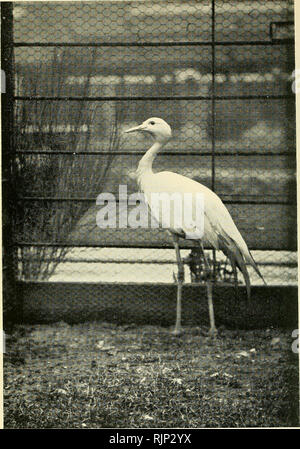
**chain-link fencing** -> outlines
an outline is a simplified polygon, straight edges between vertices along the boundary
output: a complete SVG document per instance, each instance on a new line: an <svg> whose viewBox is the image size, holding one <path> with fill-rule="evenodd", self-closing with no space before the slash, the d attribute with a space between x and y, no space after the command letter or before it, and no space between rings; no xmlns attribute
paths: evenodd
<svg viewBox="0 0 300 449"><path fill-rule="evenodd" d="M99 208L95 200L100 193L107 192L116 195L116 219L118 224L121 201L118 196L120 185L126 186L128 195L137 191L135 172L140 159L150 144L149 137L134 134L124 135L123 131L153 116L164 118L172 126L173 138L155 161L154 169L174 171L194 179L213 189L223 200L252 252L268 285L297 285L296 221L295 101L292 86L294 66L293 1L159 1L83 2L30 2L13 4L14 92L13 164L14 188L17 195L13 210L14 222L15 272L19 281L67 282L132 283L159 283L163 298L165 285L176 282L176 261L171 239L166 230L110 227L105 229L97 227L96 218ZM204 282L203 269L191 242L182 241L186 282ZM233 276L226 257L207 249L210 262L214 263L215 281L220 284L233 282ZM251 271L252 284L261 286L261 280Z"/></svg>

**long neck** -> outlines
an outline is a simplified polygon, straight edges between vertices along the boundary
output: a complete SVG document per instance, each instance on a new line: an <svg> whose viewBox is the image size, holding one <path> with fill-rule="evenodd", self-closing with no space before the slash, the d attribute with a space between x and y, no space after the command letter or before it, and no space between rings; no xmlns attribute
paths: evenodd
<svg viewBox="0 0 300 449"><path fill-rule="evenodd" d="M163 143L159 142L155 142L145 154L140 161L137 170L137 177L139 178L148 172L152 173L152 164L156 156L156 155L162 147Z"/></svg>

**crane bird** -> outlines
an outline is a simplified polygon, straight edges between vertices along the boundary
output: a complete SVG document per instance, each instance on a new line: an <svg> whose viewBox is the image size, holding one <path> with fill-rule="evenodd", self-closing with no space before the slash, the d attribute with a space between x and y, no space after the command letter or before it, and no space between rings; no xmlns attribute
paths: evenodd
<svg viewBox="0 0 300 449"><path fill-rule="evenodd" d="M211 190L205 186L185 176L172 172L165 171L154 173L152 169L153 162L157 154L172 136L171 128L163 119L154 117L144 121L141 125L128 129L126 133L140 132L150 134L155 141L139 162L136 174L138 184L152 213L158 222L162 225L161 211L154 210L151 205L151 197L152 193L184 194L189 193L191 200L190 208L195 209L195 194L202 194L204 201L204 223L203 232L199 229L199 238L197 238L197 222L193 227L192 239L196 241L203 259L206 272L206 283L210 325L210 334L215 335L217 331L215 324L212 296L212 283L209 264L204 252L204 247L211 247L217 250L221 250L230 259L234 275L235 283L237 287L237 266L241 272L245 281L248 298L250 298L250 281L246 263L250 264L259 276L264 280L243 238L237 228L229 212L219 197ZM181 311L182 287L184 280L184 268L180 253L179 238L190 240L191 230L190 226L183 223L181 228L176 227L172 221L169 230L173 238L178 268L177 283L177 300L176 321L174 334L178 335L182 332L181 325Z"/></svg>

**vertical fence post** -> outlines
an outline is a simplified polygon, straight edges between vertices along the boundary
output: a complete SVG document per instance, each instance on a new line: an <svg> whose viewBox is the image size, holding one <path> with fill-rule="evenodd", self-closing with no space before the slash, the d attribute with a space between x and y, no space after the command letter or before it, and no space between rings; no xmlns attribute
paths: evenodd
<svg viewBox="0 0 300 449"><path fill-rule="evenodd" d="M7 330L13 322L17 320L17 315L18 311L17 304L14 264L15 260L15 250L13 244L13 227L15 204L16 198L14 192L14 182L13 175L14 153L13 138L14 128L13 124L14 82L13 53L13 6L12 2L1 2L1 56L3 76L5 80L5 86L2 86L1 97L2 153L2 241L3 284L3 305L4 327Z"/></svg>
<svg viewBox="0 0 300 449"><path fill-rule="evenodd" d="M215 118L216 113L215 108L215 0L212 0L211 5L211 61L212 81L211 96L212 98L211 103L212 125L211 133L212 145L212 172L211 187L214 192L215 188L215 125L216 121ZM216 280L216 252L213 248L213 284Z"/></svg>
<svg viewBox="0 0 300 449"><path fill-rule="evenodd" d="M212 124L211 134L212 142L212 174L211 187L214 192L215 188L215 0L212 0L212 3L211 10L212 8L211 17L211 64L212 77L211 98L211 102Z"/></svg>

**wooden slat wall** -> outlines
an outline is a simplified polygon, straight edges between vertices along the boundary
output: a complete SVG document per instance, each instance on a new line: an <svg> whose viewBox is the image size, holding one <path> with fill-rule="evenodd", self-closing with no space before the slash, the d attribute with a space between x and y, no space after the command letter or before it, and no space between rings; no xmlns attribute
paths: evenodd
<svg viewBox="0 0 300 449"><path fill-rule="evenodd" d="M269 250L267 249L296 251L297 247L296 230L296 207L285 205L269 205L229 204L228 208L241 233L244 237L250 249L257 250ZM96 215L100 208L95 206L91 208L83 218L77 225L68 242L71 244L98 244L102 246L118 246L123 245L133 247L172 247L172 240L166 231L162 230L148 229L101 229L96 226ZM191 247L193 243L183 242L182 247Z"/></svg>
<svg viewBox="0 0 300 449"><path fill-rule="evenodd" d="M167 326L173 325L175 320L176 300L176 284L154 284L84 283L18 282L19 312L19 321L30 323L48 323L62 320L69 323L98 320L112 321L120 323L155 324ZM228 328L250 329L271 327L298 328L298 310L297 287L252 287L252 299L247 301L244 287L239 288L239 296L237 300L233 286L219 286L214 287L214 298L216 321L218 326L223 325ZM205 287L186 285L183 290L183 325L208 325L208 313Z"/></svg>

